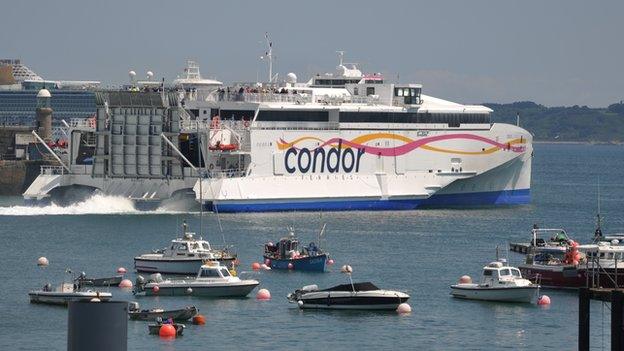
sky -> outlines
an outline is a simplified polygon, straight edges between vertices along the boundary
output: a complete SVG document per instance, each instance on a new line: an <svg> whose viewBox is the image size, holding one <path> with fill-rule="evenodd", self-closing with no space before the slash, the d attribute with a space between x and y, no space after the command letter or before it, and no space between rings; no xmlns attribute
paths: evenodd
<svg viewBox="0 0 624 351"><path fill-rule="evenodd" d="M549 106L573 105L606 106L624 99L624 1L531 0L397 1L392 0L326 1L221 0L213 1L108 0L4 1L0 18L0 58L17 58L46 79L73 80L99 80L106 86L127 83L129 70L135 70L140 78L150 69L157 78L174 79L184 67L187 58L199 62L203 76L217 78L225 82L267 80L267 66L259 57L265 52L264 33L268 32L273 42L275 59L274 70L284 77L289 72L296 73L300 81L307 80L314 73L333 72L338 61L336 51L344 49L346 61L359 63L364 72L382 72L390 82L423 83L423 93L463 103L508 102L529 100Z"/></svg>

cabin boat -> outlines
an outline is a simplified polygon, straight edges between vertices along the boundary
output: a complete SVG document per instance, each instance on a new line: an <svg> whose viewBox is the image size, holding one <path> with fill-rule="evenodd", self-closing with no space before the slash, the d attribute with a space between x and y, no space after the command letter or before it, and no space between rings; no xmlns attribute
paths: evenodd
<svg viewBox="0 0 624 351"><path fill-rule="evenodd" d="M245 297L260 283L256 280L242 280L231 272L217 261L212 261L202 265L194 278L174 279L170 279L164 280L160 274L152 274L149 281L146 282L142 276L137 277L136 285L137 289L134 293L138 296L182 296L186 295L208 297Z"/></svg>
<svg viewBox="0 0 624 351"><path fill-rule="evenodd" d="M205 260L227 263L232 263L236 258L236 254L226 248L222 249L216 249L211 246L209 242L201 238L197 239L195 233L189 232L185 221L183 224L183 237L172 240L169 247L151 253L143 254L134 258L135 268L137 272L144 272L168 274L195 274L200 268Z"/></svg>
<svg viewBox="0 0 624 351"><path fill-rule="evenodd" d="M313 241L307 246L300 248L300 242L295 236L293 228L291 226L288 236L281 239L275 245L271 242L265 244L263 257L269 266L274 269L287 269L303 271L325 272L326 266L328 259L328 254L324 252ZM325 226L324 224L319 235L319 240L324 231Z"/></svg>
<svg viewBox="0 0 624 351"><path fill-rule="evenodd" d="M615 239L610 242L601 241L596 244L582 245L578 246L578 250L585 255L586 259L587 280L589 285L597 287L611 288L616 287L620 287L624 285L624 246L621 246L619 240Z"/></svg>
<svg viewBox="0 0 624 351"><path fill-rule="evenodd" d="M109 292L104 292L89 290L82 290L78 284L68 283L63 283L57 288L53 290L51 285L47 284L40 290L36 290L29 292L30 303L36 303L56 305L68 305L69 302L82 301L89 301L95 298L99 299L101 301L107 301L112 298L112 294Z"/></svg>
<svg viewBox="0 0 624 351"><path fill-rule="evenodd" d="M489 264L483 268L483 274L480 283L474 283L468 282L451 285L451 294L453 297L466 299L490 301L511 302L531 302L535 296L539 285L535 284L528 280L523 278L519 269L514 267L507 266L502 261L496 261Z"/></svg>

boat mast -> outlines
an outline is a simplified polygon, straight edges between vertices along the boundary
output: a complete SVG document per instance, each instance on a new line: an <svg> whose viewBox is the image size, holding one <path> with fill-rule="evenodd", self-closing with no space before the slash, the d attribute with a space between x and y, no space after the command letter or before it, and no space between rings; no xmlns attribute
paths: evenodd
<svg viewBox="0 0 624 351"><path fill-rule="evenodd" d="M200 199L200 241L203 237L203 191L202 187L203 179L202 172L203 174L203 169L201 166L201 138L199 125L200 121L198 116L196 120L197 124L197 138L198 160L198 167L197 165L199 183Z"/></svg>

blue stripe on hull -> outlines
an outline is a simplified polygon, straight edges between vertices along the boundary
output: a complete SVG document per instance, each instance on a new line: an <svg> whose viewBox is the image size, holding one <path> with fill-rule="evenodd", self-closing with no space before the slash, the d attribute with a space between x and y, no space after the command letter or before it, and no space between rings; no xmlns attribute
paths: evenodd
<svg viewBox="0 0 624 351"><path fill-rule="evenodd" d="M487 192L452 194L438 194L426 199L388 200L358 200L354 199L348 200L296 202L236 203L218 203L218 212L259 212L282 211L338 211L361 210L409 210L419 208L452 207L471 207L501 205L515 205L528 204L530 200L530 189L519 189ZM213 210L212 205L208 204L206 209Z"/></svg>
<svg viewBox="0 0 624 351"><path fill-rule="evenodd" d="M298 259L271 259L265 256L265 259L269 259L271 268L276 269L289 269L287 264L292 263L293 265L293 270L302 271L309 271L324 272L325 270L327 259L327 254L317 255L318 256L300 258Z"/></svg>

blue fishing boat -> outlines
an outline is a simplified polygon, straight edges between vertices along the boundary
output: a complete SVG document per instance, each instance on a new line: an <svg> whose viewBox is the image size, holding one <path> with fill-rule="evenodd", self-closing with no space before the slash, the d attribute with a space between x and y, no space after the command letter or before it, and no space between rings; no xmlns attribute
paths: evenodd
<svg viewBox="0 0 624 351"><path fill-rule="evenodd" d="M288 236L281 239L275 244L271 242L265 244L264 251L264 256L265 264L273 269L287 269L301 271L305 271L324 272L329 259L329 255L321 250L322 249L313 242L304 247L300 248L299 242L295 235L292 227L290 227ZM318 235L320 241L325 229L325 223Z"/></svg>

